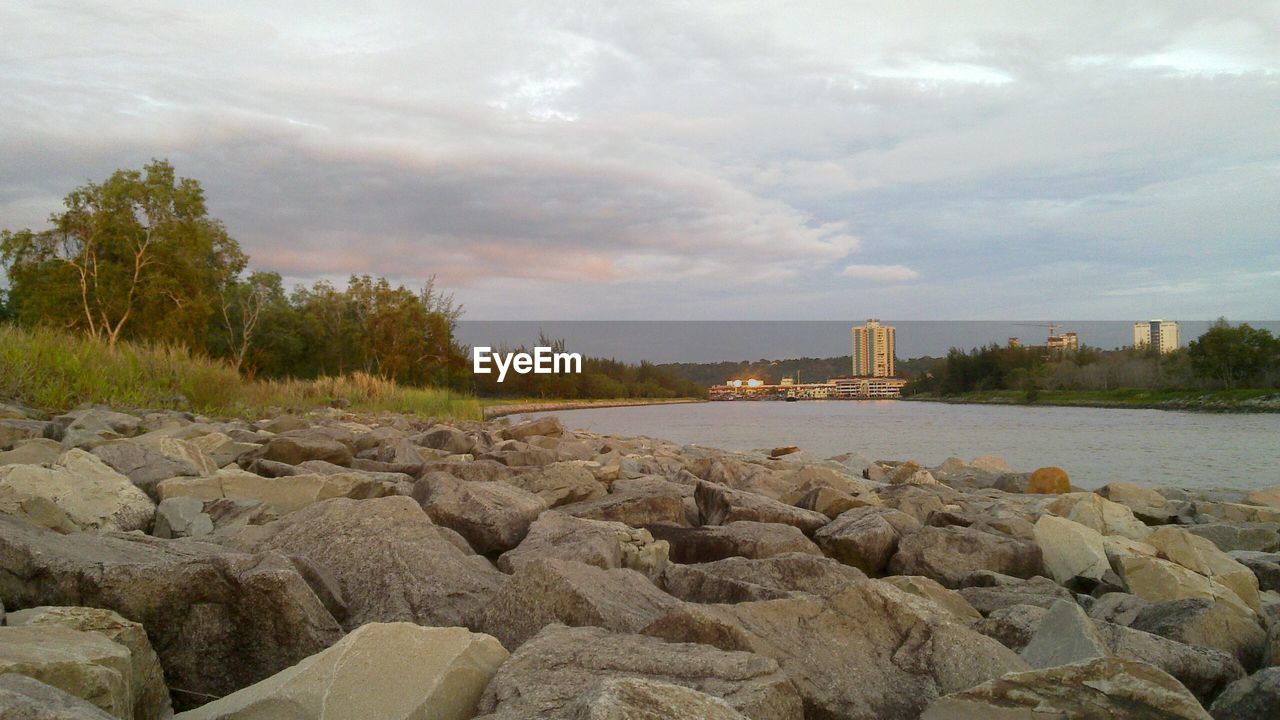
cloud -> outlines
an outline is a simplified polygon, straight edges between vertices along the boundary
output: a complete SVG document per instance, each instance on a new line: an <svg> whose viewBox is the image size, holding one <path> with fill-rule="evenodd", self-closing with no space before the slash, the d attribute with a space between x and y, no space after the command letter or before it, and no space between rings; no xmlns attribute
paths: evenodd
<svg viewBox="0 0 1280 720"><path fill-rule="evenodd" d="M901 264L885 265L855 264L846 266L840 274L845 277L867 280L891 282L897 282L913 280L919 277L919 272Z"/></svg>

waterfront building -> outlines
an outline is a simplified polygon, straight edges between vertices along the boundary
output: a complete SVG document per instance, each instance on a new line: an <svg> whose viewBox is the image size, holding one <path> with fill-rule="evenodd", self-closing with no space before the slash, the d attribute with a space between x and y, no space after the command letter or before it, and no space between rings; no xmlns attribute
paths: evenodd
<svg viewBox="0 0 1280 720"><path fill-rule="evenodd" d="M1046 346L1049 351L1073 351L1079 349L1079 341L1077 332L1067 332L1060 335L1050 334L1047 339Z"/></svg>
<svg viewBox="0 0 1280 720"><path fill-rule="evenodd" d="M866 325L852 328L852 363L851 374L856 377L891 378L895 376L895 328L891 326L881 325L878 319L869 319Z"/></svg>
<svg viewBox="0 0 1280 720"><path fill-rule="evenodd" d="M1140 349L1156 347L1161 355L1176 351L1180 346L1179 327L1177 322L1157 319L1144 322L1135 322L1134 327L1134 347Z"/></svg>

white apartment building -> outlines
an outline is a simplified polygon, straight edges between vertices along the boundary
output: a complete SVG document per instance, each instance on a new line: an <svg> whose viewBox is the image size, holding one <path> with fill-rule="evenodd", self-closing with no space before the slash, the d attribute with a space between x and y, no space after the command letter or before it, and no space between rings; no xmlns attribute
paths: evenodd
<svg viewBox="0 0 1280 720"><path fill-rule="evenodd" d="M1158 319L1134 323L1134 347L1138 349L1156 347L1161 355L1176 351L1180 346L1179 327L1177 322Z"/></svg>

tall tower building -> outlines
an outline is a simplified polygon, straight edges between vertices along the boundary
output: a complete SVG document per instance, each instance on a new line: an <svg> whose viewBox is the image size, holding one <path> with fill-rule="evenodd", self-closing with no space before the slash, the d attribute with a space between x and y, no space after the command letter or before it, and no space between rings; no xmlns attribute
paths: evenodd
<svg viewBox="0 0 1280 720"><path fill-rule="evenodd" d="M1159 319L1143 322L1134 323L1134 348L1157 348L1160 354L1165 354L1175 351L1180 347L1179 328L1177 322L1160 320Z"/></svg>
<svg viewBox="0 0 1280 720"><path fill-rule="evenodd" d="M852 328L852 375L860 377L895 377L895 327L882 325L877 319L869 319L866 325Z"/></svg>

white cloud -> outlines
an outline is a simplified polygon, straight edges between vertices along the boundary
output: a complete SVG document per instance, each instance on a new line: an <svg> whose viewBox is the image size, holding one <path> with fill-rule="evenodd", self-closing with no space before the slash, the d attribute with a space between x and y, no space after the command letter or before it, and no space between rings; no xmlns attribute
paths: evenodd
<svg viewBox="0 0 1280 720"><path fill-rule="evenodd" d="M916 279L920 276L918 272L906 266L898 264L886 265L855 264L846 266L840 274L845 277L867 280L889 282L902 282Z"/></svg>

